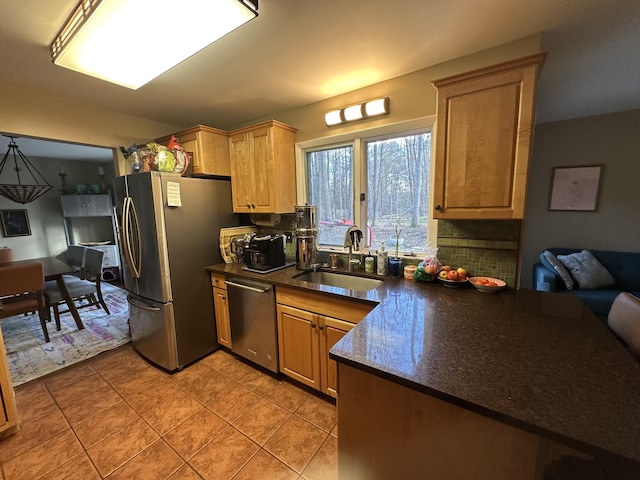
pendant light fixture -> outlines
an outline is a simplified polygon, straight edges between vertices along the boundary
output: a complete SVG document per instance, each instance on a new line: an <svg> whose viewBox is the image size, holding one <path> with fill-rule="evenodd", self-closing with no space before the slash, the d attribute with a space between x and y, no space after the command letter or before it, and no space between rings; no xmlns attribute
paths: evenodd
<svg viewBox="0 0 640 480"><path fill-rule="evenodd" d="M14 140L15 137L6 136L10 139L8 149L0 164L0 195L1 195L17 203L25 204L33 201L38 198L52 188L52 187L37 169L20 150ZM4 174L5 166L8 173ZM10 173L11 169L14 173Z"/></svg>
<svg viewBox="0 0 640 480"><path fill-rule="evenodd" d="M135 90L257 16L258 0L183 0L179 2L172 0L81 0L55 38L50 47L52 60L57 65Z"/></svg>

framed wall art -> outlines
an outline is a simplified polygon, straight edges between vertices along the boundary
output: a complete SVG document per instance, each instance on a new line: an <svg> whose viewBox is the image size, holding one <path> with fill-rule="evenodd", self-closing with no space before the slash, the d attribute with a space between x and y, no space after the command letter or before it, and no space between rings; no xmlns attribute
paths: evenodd
<svg viewBox="0 0 640 480"><path fill-rule="evenodd" d="M0 215L4 237L10 237L31 235L31 232L29 223L28 214L26 209L20 209L16 210L1 210Z"/></svg>
<svg viewBox="0 0 640 480"><path fill-rule="evenodd" d="M600 179L603 167L600 164L595 166L565 167L556 167L553 169L551 190L549 204L549 210L556 211L596 211L597 205Z"/></svg>

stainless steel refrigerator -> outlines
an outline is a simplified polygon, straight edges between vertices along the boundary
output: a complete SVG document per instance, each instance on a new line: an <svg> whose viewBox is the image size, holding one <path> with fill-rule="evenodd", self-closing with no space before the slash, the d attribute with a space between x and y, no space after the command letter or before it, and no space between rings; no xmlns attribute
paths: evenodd
<svg viewBox="0 0 640 480"><path fill-rule="evenodd" d="M134 348L149 361L169 371L178 370L218 349L210 276L204 267L222 262L219 246L220 228L239 225L238 216L232 213L230 184L229 180L186 178L179 175L156 172L144 172L117 178L114 186L118 212L123 262L123 281L128 294L130 331Z"/></svg>

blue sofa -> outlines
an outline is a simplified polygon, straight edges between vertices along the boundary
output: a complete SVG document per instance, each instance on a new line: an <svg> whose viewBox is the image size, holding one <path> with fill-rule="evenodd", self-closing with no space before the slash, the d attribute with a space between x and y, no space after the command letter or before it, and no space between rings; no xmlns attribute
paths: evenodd
<svg viewBox="0 0 640 480"><path fill-rule="evenodd" d="M615 284L609 287L594 289L580 289L578 284L569 291L562 280L555 271L545 266L542 262L533 265L533 285L536 290L559 292L572 294L578 296L586 305L601 321L606 322L607 316L613 302L619 293L626 291L640 298L640 252L624 252L589 250L609 272L615 280ZM546 249L555 255L567 255L581 251L583 249L553 248Z"/></svg>

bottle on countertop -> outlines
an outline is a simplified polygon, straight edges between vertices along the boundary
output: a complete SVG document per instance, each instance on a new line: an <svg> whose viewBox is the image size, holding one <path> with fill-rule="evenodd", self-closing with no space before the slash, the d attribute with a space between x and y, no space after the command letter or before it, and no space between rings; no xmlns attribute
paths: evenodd
<svg viewBox="0 0 640 480"><path fill-rule="evenodd" d="M385 242L382 242L381 247L378 251L377 262L377 275L387 275L387 266L388 252L385 251Z"/></svg>
<svg viewBox="0 0 640 480"><path fill-rule="evenodd" d="M364 267L365 272L369 273L373 273L374 271L374 258L371 254L371 251L369 251L367 256L365 258L365 269Z"/></svg>

